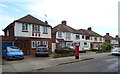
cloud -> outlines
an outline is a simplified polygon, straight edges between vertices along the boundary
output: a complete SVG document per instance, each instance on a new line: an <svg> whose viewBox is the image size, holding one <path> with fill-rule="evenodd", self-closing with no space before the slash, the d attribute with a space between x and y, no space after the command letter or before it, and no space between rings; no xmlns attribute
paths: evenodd
<svg viewBox="0 0 120 74"><path fill-rule="evenodd" d="M0 3L0 7L3 7L8 8L8 6Z"/></svg>

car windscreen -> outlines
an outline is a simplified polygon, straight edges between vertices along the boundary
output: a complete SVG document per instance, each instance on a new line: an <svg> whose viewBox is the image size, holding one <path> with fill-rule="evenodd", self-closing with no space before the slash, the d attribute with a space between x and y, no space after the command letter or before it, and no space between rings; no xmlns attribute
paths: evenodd
<svg viewBox="0 0 120 74"><path fill-rule="evenodd" d="M112 50L120 50L120 48L115 48Z"/></svg>
<svg viewBox="0 0 120 74"><path fill-rule="evenodd" d="M44 48L38 47L37 50L46 50L46 48Z"/></svg>
<svg viewBox="0 0 120 74"><path fill-rule="evenodd" d="M17 47L7 47L7 51L19 51L21 50Z"/></svg>

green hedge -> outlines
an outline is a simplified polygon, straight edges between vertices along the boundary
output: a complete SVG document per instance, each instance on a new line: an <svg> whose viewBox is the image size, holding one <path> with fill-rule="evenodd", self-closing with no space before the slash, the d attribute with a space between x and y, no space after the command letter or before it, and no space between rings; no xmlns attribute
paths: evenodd
<svg viewBox="0 0 120 74"><path fill-rule="evenodd" d="M65 50L63 49L59 50L61 49L57 50L56 48L55 53L60 54L68 54L76 52L74 51L76 50Z"/></svg>
<svg viewBox="0 0 120 74"><path fill-rule="evenodd" d="M96 49L92 48L91 51L104 51L101 49Z"/></svg>

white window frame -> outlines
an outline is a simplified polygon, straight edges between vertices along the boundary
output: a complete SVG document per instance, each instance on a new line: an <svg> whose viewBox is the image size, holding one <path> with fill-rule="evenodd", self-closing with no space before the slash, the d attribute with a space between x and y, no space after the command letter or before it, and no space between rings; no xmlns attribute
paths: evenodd
<svg viewBox="0 0 120 74"><path fill-rule="evenodd" d="M9 30L7 30L7 36L9 36Z"/></svg>
<svg viewBox="0 0 120 74"><path fill-rule="evenodd" d="M42 45L46 45L47 48L48 46L48 41L42 41Z"/></svg>
<svg viewBox="0 0 120 74"><path fill-rule="evenodd" d="M62 37L62 32L58 32L58 37Z"/></svg>
<svg viewBox="0 0 120 74"><path fill-rule="evenodd" d="M45 25L43 28L43 33L48 33L47 27Z"/></svg>
<svg viewBox="0 0 120 74"><path fill-rule="evenodd" d="M28 31L28 24L26 23L22 23L22 31Z"/></svg>
<svg viewBox="0 0 120 74"><path fill-rule="evenodd" d="M37 46L41 44L40 41L32 41L32 48L36 48ZM34 43L34 44L33 45L33 43Z"/></svg>
<svg viewBox="0 0 120 74"><path fill-rule="evenodd" d="M40 26L38 25L32 25L32 31L36 32L40 32Z"/></svg>
<svg viewBox="0 0 120 74"><path fill-rule="evenodd" d="M66 37L70 37L71 39L71 33L69 31L67 34L66 32Z"/></svg>

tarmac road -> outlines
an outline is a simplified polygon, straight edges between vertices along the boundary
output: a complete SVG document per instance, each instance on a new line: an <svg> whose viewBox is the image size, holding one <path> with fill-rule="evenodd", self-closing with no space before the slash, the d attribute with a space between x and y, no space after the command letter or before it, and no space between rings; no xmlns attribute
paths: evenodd
<svg viewBox="0 0 120 74"><path fill-rule="evenodd" d="M105 57L100 57L89 60L76 62L72 63L64 64L56 66L44 68L32 71L35 72L118 72L118 62L120 62L120 57L116 56L109 55Z"/></svg>

